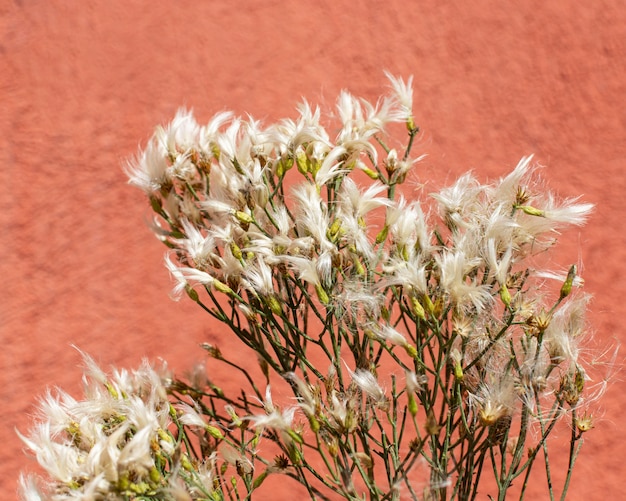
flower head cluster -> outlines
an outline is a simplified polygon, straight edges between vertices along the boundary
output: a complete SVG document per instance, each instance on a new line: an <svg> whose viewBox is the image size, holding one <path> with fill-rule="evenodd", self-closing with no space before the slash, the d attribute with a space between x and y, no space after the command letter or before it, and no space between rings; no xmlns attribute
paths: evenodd
<svg viewBox="0 0 626 501"><path fill-rule="evenodd" d="M49 393L41 402L39 411L42 418L28 435L20 437L47 473L48 479L45 483L33 476L21 477L21 498L28 501L53 500L107 500L155 498L162 499L207 499L207 494L213 491L213 471L210 462L192 468L188 457L173 433L177 416L170 403L166 387L169 376L165 370L157 371L146 362L136 371L115 371L112 376L105 374L88 355L83 355L86 367L84 378L85 398L78 401L60 389L56 395ZM185 498L175 495L185 491Z"/></svg>

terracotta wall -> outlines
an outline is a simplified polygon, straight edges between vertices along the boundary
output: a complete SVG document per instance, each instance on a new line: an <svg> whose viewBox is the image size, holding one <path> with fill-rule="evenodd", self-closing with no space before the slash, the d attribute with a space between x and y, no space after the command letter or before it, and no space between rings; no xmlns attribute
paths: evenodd
<svg viewBox="0 0 626 501"><path fill-rule="evenodd" d="M171 118L179 106L193 107L201 121L223 108L269 120L291 115L301 97L330 105L341 87L372 99L386 86L383 68L402 76L414 75L417 120L423 131L416 151L429 153L419 180L436 185L471 168L482 179L503 175L523 156L533 152L544 166L543 176L566 197L579 194L599 207L583 232L569 232L555 263L583 262L587 290L596 295L591 318L598 342L623 339L626 289L625 269L626 117L626 12L621 0L504 2L483 0L471 2L328 0L318 2L262 0L163 1L133 0L58 1L6 0L0 3L0 264L2 283L0 290L0 437L0 499L13 499L18 471L35 465L23 455L13 427L27 430L36 397L53 384L79 392L79 356L69 345L76 344L106 365L135 366L142 357L164 357L179 371L203 356L196 344L207 339L229 339L193 305L168 299L170 282L162 263L163 249L146 228L148 206L140 193L127 186L122 165L150 135L154 126ZM588 434L569 499L622 499L625 470L623 420L626 403L620 383L613 386L602 403L597 428Z"/></svg>

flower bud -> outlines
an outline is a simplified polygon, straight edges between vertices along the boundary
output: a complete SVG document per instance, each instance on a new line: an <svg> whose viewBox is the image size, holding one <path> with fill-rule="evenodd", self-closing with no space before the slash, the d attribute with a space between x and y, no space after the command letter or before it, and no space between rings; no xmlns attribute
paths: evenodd
<svg viewBox="0 0 626 501"><path fill-rule="evenodd" d="M311 415L307 417L312 431L317 434L317 433L320 429L320 424L316 417L312 415Z"/></svg>
<svg viewBox="0 0 626 501"><path fill-rule="evenodd" d="M268 471L266 470L258 476L253 482L253 489L260 487L263 482L267 477L268 475Z"/></svg>
<svg viewBox="0 0 626 501"><path fill-rule="evenodd" d="M408 409L412 416L415 417L418 411L418 405L415 396L412 392L408 392Z"/></svg>
<svg viewBox="0 0 626 501"><path fill-rule="evenodd" d="M266 297L266 303L269 307L270 309L275 315L282 316L283 314L282 308L280 303L274 295L270 295Z"/></svg>
<svg viewBox="0 0 626 501"><path fill-rule="evenodd" d="M224 408L225 410L228 414L232 421L232 425L238 428L243 428L245 427L244 423L245 422L240 419L232 405L226 405Z"/></svg>
<svg viewBox="0 0 626 501"><path fill-rule="evenodd" d="M327 237L332 241L336 241L336 238L340 231L341 227L341 220L337 218L332 223L329 228L327 232Z"/></svg>
<svg viewBox="0 0 626 501"><path fill-rule="evenodd" d="M306 175L308 171L308 161L307 156L304 150L300 147L296 152L296 161L297 169L301 174Z"/></svg>
<svg viewBox="0 0 626 501"><path fill-rule="evenodd" d="M254 219L251 215L246 213L247 212L240 211L236 211L235 214L235 218L242 223L249 224L253 223Z"/></svg>
<svg viewBox="0 0 626 501"><path fill-rule="evenodd" d="M198 292L194 290L192 286L191 286L187 284L185 286L185 291L190 299L195 302L199 302L199 297Z"/></svg>
<svg viewBox="0 0 626 501"><path fill-rule="evenodd" d="M359 259L355 257L354 261L353 262L356 273L360 276L365 276L366 272L365 268Z"/></svg>
<svg viewBox="0 0 626 501"><path fill-rule="evenodd" d="M413 297L410 299L411 307L411 308L414 314L419 318L425 321L426 317L424 308L417 299L418 298Z"/></svg>
<svg viewBox="0 0 626 501"><path fill-rule="evenodd" d="M154 212L161 214L163 212L161 199L157 197L151 196L150 199L151 206Z"/></svg>
<svg viewBox="0 0 626 501"><path fill-rule="evenodd" d="M561 300L567 297L571 292L577 270L576 265L572 265L569 270L566 279L561 288L560 293L560 298Z"/></svg>
<svg viewBox="0 0 626 501"><path fill-rule="evenodd" d="M300 450L295 446L292 444L288 448L288 455L290 460L293 464L298 466L301 465L302 461L302 454Z"/></svg>
<svg viewBox="0 0 626 501"><path fill-rule="evenodd" d="M454 367L454 373L455 379L459 382L463 381L464 377L464 373L460 361L456 361Z"/></svg>
<svg viewBox="0 0 626 501"><path fill-rule="evenodd" d="M157 484L161 481L162 477L162 476L159 471L155 466L152 466L149 473L150 480L154 483Z"/></svg>
<svg viewBox="0 0 626 501"><path fill-rule="evenodd" d="M233 257L234 257L238 260L242 260L243 256L241 249L236 243L232 242L231 241L230 247Z"/></svg>
<svg viewBox="0 0 626 501"><path fill-rule="evenodd" d="M412 115L410 115L405 122L407 130L410 134L416 134L419 130L415 125L414 119Z"/></svg>
<svg viewBox="0 0 626 501"><path fill-rule="evenodd" d="M227 285L217 279L214 279L213 283L213 287L218 291L225 294L229 295L233 295L234 291Z"/></svg>
<svg viewBox="0 0 626 501"><path fill-rule="evenodd" d="M426 294L423 294L423 299L424 305L426 309L431 315L435 315L436 313L436 306L432 301L428 294L424 293Z"/></svg>
<svg viewBox="0 0 626 501"><path fill-rule="evenodd" d="M373 170L366 167L361 167L361 170L369 177L374 180L378 180L380 176L379 175L376 171Z"/></svg>
<svg viewBox="0 0 626 501"><path fill-rule="evenodd" d="M328 295L324 289L321 285L322 284L316 284L315 286L315 290L319 299L322 304L327 305L330 303L330 299Z"/></svg>
<svg viewBox="0 0 626 501"><path fill-rule="evenodd" d="M502 284L499 291L500 297L505 306L509 307L511 302L511 296L509 291L505 284Z"/></svg>
<svg viewBox="0 0 626 501"><path fill-rule="evenodd" d="M183 469L184 469L188 471L194 471L194 469L193 465L186 454L182 454L180 459L180 463Z"/></svg>
<svg viewBox="0 0 626 501"><path fill-rule="evenodd" d="M339 448L337 439L333 436L327 443L328 450L330 455L334 457L337 457L339 453Z"/></svg>
<svg viewBox="0 0 626 501"><path fill-rule="evenodd" d="M545 212L539 209L533 207L531 206L524 205L520 206L516 206L516 208L521 210L525 213L532 216L543 217L545 217Z"/></svg>
<svg viewBox="0 0 626 501"><path fill-rule="evenodd" d="M407 343L403 345L403 346L408 355L413 359L417 359L418 357L418 353L416 348L412 345L408 343Z"/></svg>
<svg viewBox="0 0 626 501"><path fill-rule="evenodd" d="M298 443L300 444L304 443L304 440L300 434L296 431L292 429L288 429L290 430L287 430L287 434L293 441Z"/></svg>
<svg viewBox="0 0 626 501"><path fill-rule="evenodd" d="M294 163L294 159L290 156L281 157L276 166L276 176L281 179L286 173L289 170L293 167Z"/></svg>
<svg viewBox="0 0 626 501"><path fill-rule="evenodd" d="M387 239L389 228L386 224L382 230L378 233L375 239L375 243L377 244L381 244L382 243Z"/></svg>
<svg viewBox="0 0 626 501"><path fill-rule="evenodd" d="M427 417L425 425L425 430L428 435L435 435L439 433L441 427L437 421L437 419L434 414L431 408L427 413Z"/></svg>

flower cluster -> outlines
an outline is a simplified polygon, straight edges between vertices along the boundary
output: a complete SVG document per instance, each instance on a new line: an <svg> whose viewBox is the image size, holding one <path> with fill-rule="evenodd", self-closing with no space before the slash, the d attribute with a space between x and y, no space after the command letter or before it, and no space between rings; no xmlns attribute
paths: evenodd
<svg viewBox="0 0 626 501"><path fill-rule="evenodd" d="M103 372L89 356L83 355L85 366L85 399L77 400L61 390L56 394L49 393L40 403L41 420L27 437L20 435L29 450L35 454L40 465L47 472L48 482L43 482L34 475L22 476L20 481L22 498L29 501L59 500L175 499L180 500L223 499L216 494L214 483L214 463L211 457L193 466L183 443L179 440L177 431L185 422L187 414L175 410L169 401L168 388L170 377L165 367L157 371L146 362L136 371L116 371L110 376Z"/></svg>
<svg viewBox="0 0 626 501"><path fill-rule="evenodd" d="M427 198L401 188L407 179L414 178L421 158L411 154L418 131L413 116L411 82L389 76L390 92L374 104L342 91L334 115L326 119L318 109L303 101L294 120L287 119L268 126L223 111L201 126L189 111L180 111L170 124L159 129L127 170L131 183L145 192L156 215L152 229L169 249L164 261L176 284L171 295L177 300L185 293L257 354L268 388L262 394L251 371L225 359L217 347L205 346L211 356L244 375L258 404L245 397L230 399L213 386L183 385L169 392L180 413L181 434L189 427L201 429L217 442L206 453L227 455L249 495L271 474L285 474L301 483L313 498L327 499L330 492L352 499L396 500L405 492L417 499L475 498L485 462L492 462L496 496L501 500L519 476L525 490L535 459L542 453L549 485L553 485L546 444L557 423L565 418L571 427L570 458L562 490L566 492L582 435L592 427L592 417L583 410L593 397L581 347L587 331L584 316L590 298L578 290L583 284L575 266L557 271L542 269L540 255L553 246L562 228L584 224L593 205L556 197L540 183L531 157L523 158L512 172L497 181L482 185L470 172ZM274 402L269 384L290 387L297 402L282 406ZM146 456L132 460L134 481L156 467ZM274 459L263 458L256 446L261 439L270 441L277 453ZM111 436L122 437L139 436L139 428L119 424ZM139 483L154 490L162 475ZM120 482L94 470L88 478ZM402 128L408 136L399 143L394 138ZM253 471L255 461L265 466L261 473ZM166 422L149 429L167 430Z"/></svg>

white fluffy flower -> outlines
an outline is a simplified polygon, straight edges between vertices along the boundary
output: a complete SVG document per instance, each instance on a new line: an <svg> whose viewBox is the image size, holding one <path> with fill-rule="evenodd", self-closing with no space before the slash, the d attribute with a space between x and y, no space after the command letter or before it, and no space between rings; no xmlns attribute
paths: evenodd
<svg viewBox="0 0 626 501"><path fill-rule="evenodd" d="M122 495L120 479L130 479L134 482L149 484L152 469L155 465L155 444L160 443L159 436L170 426L169 405L161 376L146 363L134 371L116 371L109 376L97 366L91 357L84 355L85 371L85 398L78 401L59 391L57 396L48 395L42 403L40 410L41 420L26 436L19 434L28 449L35 454L40 465L48 475L49 479L45 486L39 487L34 479L23 480L21 484L22 498L29 501L40 499L102 499ZM56 494L48 498L47 491Z"/></svg>

